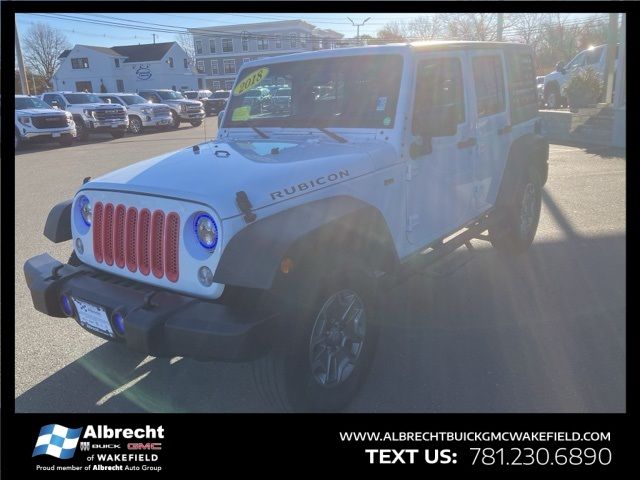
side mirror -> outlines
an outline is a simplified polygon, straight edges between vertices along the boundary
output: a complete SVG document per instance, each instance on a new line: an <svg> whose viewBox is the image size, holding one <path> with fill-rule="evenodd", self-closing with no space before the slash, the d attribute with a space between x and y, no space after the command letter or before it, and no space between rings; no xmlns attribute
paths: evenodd
<svg viewBox="0 0 640 480"><path fill-rule="evenodd" d="M106 103L110 104L112 103L111 99L108 98L106 99L105 100Z"/></svg>
<svg viewBox="0 0 640 480"><path fill-rule="evenodd" d="M566 73L565 64L564 62L560 61L556 63L555 70L563 74Z"/></svg>
<svg viewBox="0 0 640 480"><path fill-rule="evenodd" d="M52 108L59 109L59 105L57 101L56 100L52 100L50 105L51 105Z"/></svg>

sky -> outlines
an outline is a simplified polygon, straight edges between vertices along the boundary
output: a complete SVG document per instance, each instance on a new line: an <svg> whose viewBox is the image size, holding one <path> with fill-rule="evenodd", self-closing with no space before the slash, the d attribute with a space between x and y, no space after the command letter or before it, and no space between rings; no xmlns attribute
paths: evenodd
<svg viewBox="0 0 640 480"><path fill-rule="evenodd" d="M95 13L84 14L80 13L54 14L16 14L19 33L22 38L32 25L39 22L48 23L66 35L71 45L84 44L99 46L109 46L146 43L153 43L155 34L155 42L168 42L176 40L176 34L160 30L169 30L273 21L292 19L301 19L313 24L319 28L329 28L350 37L356 37L356 29L346 18L350 17L355 23L362 23L366 18L371 17L360 29L360 35L367 34L373 36L389 21L406 21L424 14L414 13L337 13L304 13L219 13L215 14L201 13L166 13L154 14L108 13L103 14ZM595 14L569 14L577 20ZM113 22L120 25L103 25L102 22ZM157 29L155 32L144 30L144 28ZM64 19L59 16L68 17Z"/></svg>

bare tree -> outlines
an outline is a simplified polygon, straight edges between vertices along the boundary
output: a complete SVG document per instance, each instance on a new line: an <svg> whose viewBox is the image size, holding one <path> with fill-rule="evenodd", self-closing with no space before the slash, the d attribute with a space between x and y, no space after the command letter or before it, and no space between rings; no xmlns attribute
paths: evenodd
<svg viewBox="0 0 640 480"><path fill-rule="evenodd" d="M178 44L186 53L189 67L193 69L196 63L196 54L193 36L190 34L185 33L181 33L176 36L176 41Z"/></svg>
<svg viewBox="0 0 640 480"><path fill-rule="evenodd" d="M446 35L449 39L453 39L475 41L495 41L497 37L497 14L493 13L461 13L449 15L446 22ZM505 23L504 28L508 28Z"/></svg>
<svg viewBox="0 0 640 480"><path fill-rule="evenodd" d="M439 15L434 15L432 16L421 16L411 20L408 25L408 29L411 37L417 39L428 40L443 39L446 17Z"/></svg>
<svg viewBox="0 0 640 480"><path fill-rule="evenodd" d="M32 72L41 77L49 85L54 74L61 62L60 55L65 49L69 48L69 43L65 35L58 30L47 24L39 23L29 29L24 39L23 46L25 62Z"/></svg>
<svg viewBox="0 0 640 480"><path fill-rule="evenodd" d="M377 37L382 43L405 42L409 36L409 33L406 25L402 22L394 21L386 24L381 30L376 33Z"/></svg>

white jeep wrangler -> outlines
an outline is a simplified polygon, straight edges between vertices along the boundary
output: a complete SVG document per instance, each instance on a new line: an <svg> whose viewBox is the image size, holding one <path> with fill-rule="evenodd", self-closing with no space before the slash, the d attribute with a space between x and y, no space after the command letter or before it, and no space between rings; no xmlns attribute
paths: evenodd
<svg viewBox="0 0 640 480"><path fill-rule="evenodd" d="M547 178L549 144L539 134L535 76L530 49L517 43L437 42L328 50L275 57L247 63L239 73L216 140L144 161L84 183L73 198L51 209L44 234L54 242L72 240L74 253L65 265L42 253L26 262L24 270L35 308L53 317L72 317L89 332L154 356L185 356L200 359L253 360L258 387L268 401L287 411L336 411L352 398L364 378L376 346L380 302L389 286L411 273L430 266L474 238L488 240L504 252L522 252L530 246L536 232L541 206L541 189ZM290 106L287 110L253 111L243 95L263 83L290 87Z"/></svg>
<svg viewBox="0 0 640 480"><path fill-rule="evenodd" d="M113 138L120 138L124 136L128 126L128 120L126 109L119 105L111 105L104 102L94 94L90 93L66 92L47 92L42 95L42 100L51 106L71 113L76 126L78 140L88 140L90 133L110 133Z"/></svg>

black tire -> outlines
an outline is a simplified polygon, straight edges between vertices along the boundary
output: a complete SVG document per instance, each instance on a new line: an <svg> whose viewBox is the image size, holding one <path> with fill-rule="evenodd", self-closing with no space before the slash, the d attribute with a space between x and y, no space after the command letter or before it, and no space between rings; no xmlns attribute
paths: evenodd
<svg viewBox="0 0 640 480"><path fill-rule="evenodd" d="M15 150L18 151L23 145L23 140L22 138L16 130L15 133Z"/></svg>
<svg viewBox="0 0 640 480"><path fill-rule="evenodd" d="M133 115L129 117L129 124L128 131L133 134L135 135L139 135L143 133L144 129L142 122L142 120L137 116Z"/></svg>
<svg viewBox="0 0 640 480"><path fill-rule="evenodd" d="M289 412L333 412L342 410L357 393L369 369L376 347L378 335L378 326L375 317L375 283L373 275L361 262L347 256L340 256L339 260L301 267L298 274L288 280L281 321L277 327L274 346L267 355L253 362L253 375L258 390L265 401L280 411ZM338 322L331 318L351 301L352 308L348 308L344 314L346 321ZM337 307L327 316L319 317L322 310ZM334 370L322 372L322 364L336 366ZM311 339L323 339L312 348ZM316 272L313 277L303 278L311 272ZM317 356L315 369L311 360ZM326 331L326 335L319 334Z"/></svg>
<svg viewBox="0 0 640 480"><path fill-rule="evenodd" d="M59 140L59 142L60 146L65 147L71 146L73 144L74 138L72 135L68 134L69 135L62 135Z"/></svg>
<svg viewBox="0 0 640 480"><path fill-rule="evenodd" d="M536 233L540 217L542 190L540 174L534 167L525 170L519 177L512 199L505 199L496 212L497 223L489 228L490 240L495 249L511 254L517 254L522 253L528 249L532 243Z"/></svg>
<svg viewBox="0 0 640 480"><path fill-rule="evenodd" d="M171 126L173 129L177 129L180 127L181 121L179 116L173 111L171 112L172 118L172 122Z"/></svg>
<svg viewBox="0 0 640 480"><path fill-rule="evenodd" d="M77 255L75 251L73 251L70 256L67 263L72 266L78 266L82 265L82 263Z"/></svg>
<svg viewBox="0 0 640 480"><path fill-rule="evenodd" d="M201 125L202 125L202 120L199 120L195 121L191 121L190 123L193 127L197 127Z"/></svg>
<svg viewBox="0 0 640 480"><path fill-rule="evenodd" d="M112 138L116 139L123 138L125 134L126 131L124 130L115 130L117 131L112 131L111 134Z"/></svg>
<svg viewBox="0 0 640 480"><path fill-rule="evenodd" d="M78 140L85 141L89 138L89 130L82 121L76 121L76 128L77 136Z"/></svg>

